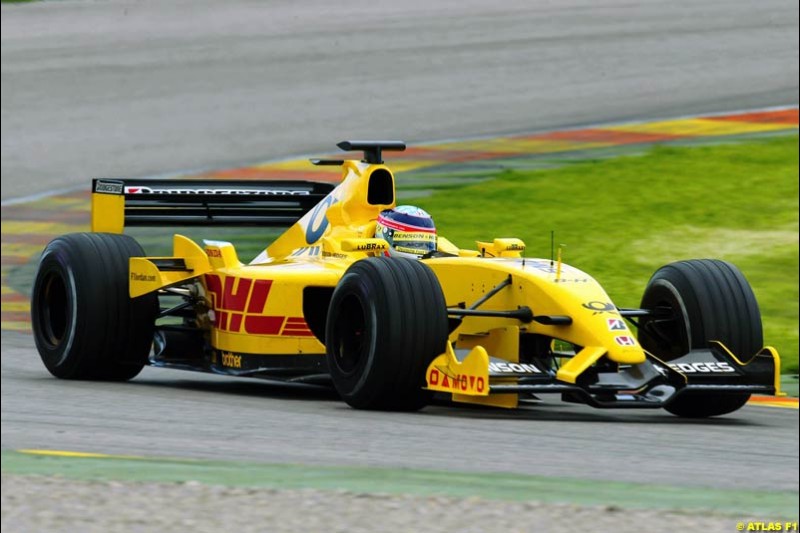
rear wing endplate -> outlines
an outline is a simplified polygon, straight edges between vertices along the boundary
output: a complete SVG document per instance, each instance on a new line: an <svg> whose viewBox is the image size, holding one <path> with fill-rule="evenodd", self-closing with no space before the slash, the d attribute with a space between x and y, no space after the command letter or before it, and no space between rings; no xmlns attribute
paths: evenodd
<svg viewBox="0 0 800 533"><path fill-rule="evenodd" d="M189 180L133 179L94 179L92 183L92 231L99 232L122 233L125 226L285 226L293 224L331 192L336 186L332 183L304 181Z"/></svg>

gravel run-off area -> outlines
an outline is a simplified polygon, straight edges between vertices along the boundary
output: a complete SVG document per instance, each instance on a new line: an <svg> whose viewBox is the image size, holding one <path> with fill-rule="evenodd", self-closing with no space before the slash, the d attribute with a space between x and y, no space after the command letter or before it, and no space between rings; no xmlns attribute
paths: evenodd
<svg viewBox="0 0 800 533"><path fill-rule="evenodd" d="M196 533L225 531L248 532L348 532L520 532L581 531L604 532L651 532L700 531L704 533L736 531L738 522L759 519L658 510L638 510L529 502L506 502L475 498L426 497L405 495L360 494L342 491L294 490L217 486L190 481L183 483L151 483L71 480L66 478L2 474L2 531L7 533L39 531L58 532L114 532L191 531Z"/></svg>

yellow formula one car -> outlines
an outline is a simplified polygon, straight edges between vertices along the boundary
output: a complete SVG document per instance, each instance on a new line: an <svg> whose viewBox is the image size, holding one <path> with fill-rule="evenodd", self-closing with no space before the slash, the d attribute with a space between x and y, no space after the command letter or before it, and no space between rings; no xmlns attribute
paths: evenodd
<svg viewBox="0 0 800 533"><path fill-rule="evenodd" d="M779 356L772 347L763 347L760 312L750 286L736 266L717 260L682 261L662 267L650 279L638 309L619 308L591 276L558 260L523 257L524 243L512 237L477 243L477 250L461 250L436 232L425 211L396 206L394 175L382 162L382 150L404 150L403 142L340 142L340 149L364 151L364 160L318 160L313 163L342 166L342 183L161 180L93 180L92 232L65 235L50 242L42 253L32 297L32 322L36 345L47 369L56 377L70 379L128 380L148 365L334 386L348 405L362 409L418 410L437 392L449 394L453 401L515 408L520 398L547 393L560 393L564 400L600 407L663 408L679 416L702 417L726 414L742 407L752 393L779 394ZM232 244L208 239L202 246L176 233L172 257L147 257L135 239L122 233L125 225L197 225L291 226L248 265L241 262Z"/></svg>

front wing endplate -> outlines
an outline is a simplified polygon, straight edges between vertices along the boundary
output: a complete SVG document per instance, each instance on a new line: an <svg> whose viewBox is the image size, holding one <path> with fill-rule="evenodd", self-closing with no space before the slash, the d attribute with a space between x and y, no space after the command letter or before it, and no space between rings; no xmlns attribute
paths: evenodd
<svg viewBox="0 0 800 533"><path fill-rule="evenodd" d="M445 392L469 396L489 396L489 357L485 349L481 346L475 346L462 361L458 361L451 345L448 341L445 352L435 359L428 367L426 374L427 389L435 391Z"/></svg>

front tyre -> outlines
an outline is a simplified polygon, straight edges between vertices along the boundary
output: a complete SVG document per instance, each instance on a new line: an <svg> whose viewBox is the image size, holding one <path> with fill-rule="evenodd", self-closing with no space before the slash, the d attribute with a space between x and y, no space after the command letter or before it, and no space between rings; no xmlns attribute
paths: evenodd
<svg viewBox="0 0 800 533"><path fill-rule="evenodd" d="M763 336L760 311L751 287L737 267L725 261L703 259L676 262L660 268L651 278L645 290L641 303L643 309L666 308L670 310L669 318L643 318L639 325L639 340L644 349L665 361L677 359L692 350L706 348L711 340L720 341L736 355L749 357L763 348ZM716 393L687 393L677 397L664 408L668 411L681 417L702 418L726 414L742 408L751 395L747 393L722 394Z"/></svg>
<svg viewBox="0 0 800 533"><path fill-rule="evenodd" d="M374 257L356 262L347 270L334 291L329 308L325 336L328 361L334 386L345 401L354 408L405 411L418 411L430 401L432 393L424 389L426 370L431 361L445 350L448 334L448 325L445 300L438 280L430 269L420 261L404 258Z"/></svg>
<svg viewBox="0 0 800 533"><path fill-rule="evenodd" d="M122 381L135 377L146 364L152 341L158 308L157 297L154 293L131 299L128 292L129 258L145 255L141 247L133 238L124 235L97 233L75 233L59 237L50 242L43 251L34 283L31 306L32 327L36 345L43 362L52 375L64 379L88 379Z"/></svg>

